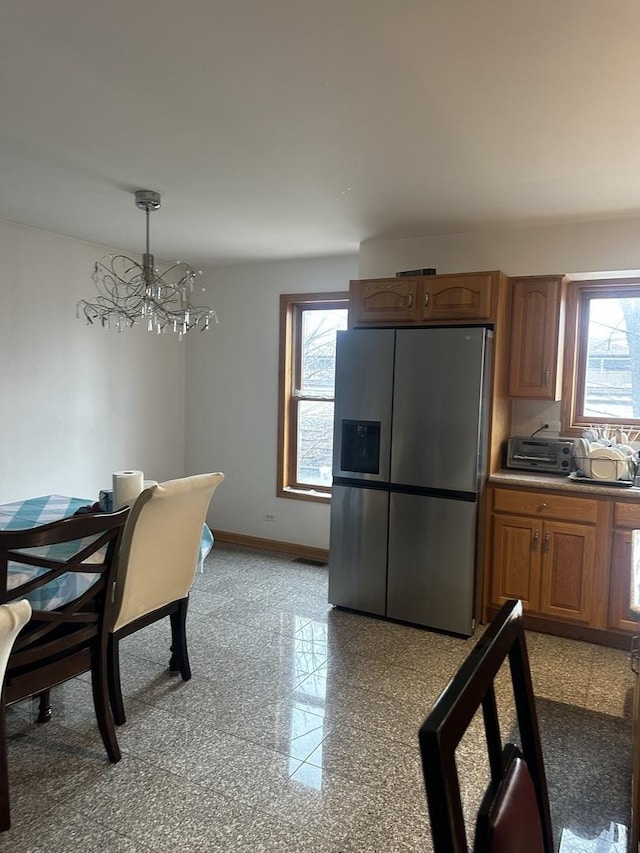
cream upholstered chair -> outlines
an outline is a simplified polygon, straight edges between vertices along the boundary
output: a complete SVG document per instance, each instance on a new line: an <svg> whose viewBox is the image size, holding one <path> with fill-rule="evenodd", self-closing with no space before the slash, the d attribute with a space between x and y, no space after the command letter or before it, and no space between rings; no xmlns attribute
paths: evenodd
<svg viewBox="0 0 640 853"><path fill-rule="evenodd" d="M16 638L18 634L31 617L32 609L28 600L21 600L16 602L0 605L0 685L3 685L8 660ZM0 832L10 828L10 806L9 795L4 695L0 699Z"/></svg>
<svg viewBox="0 0 640 853"><path fill-rule="evenodd" d="M185 681L191 678L186 639L186 619L189 593L196 570L203 527L213 493L224 478L223 473L209 473L168 481L144 490L133 504L125 527L118 563L116 578L114 620L109 642L108 661L109 694L115 722L120 725L126 722L120 680L119 643L122 638L166 616L170 616L172 641L170 669L180 672Z"/></svg>

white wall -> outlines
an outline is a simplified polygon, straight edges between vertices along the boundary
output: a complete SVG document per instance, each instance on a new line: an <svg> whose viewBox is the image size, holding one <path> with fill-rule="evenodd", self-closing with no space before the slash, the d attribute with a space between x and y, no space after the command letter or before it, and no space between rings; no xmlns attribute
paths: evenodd
<svg viewBox="0 0 640 853"><path fill-rule="evenodd" d="M640 268L640 218L529 227L514 227L428 237L429 236L363 242L360 247L359 278L388 276L402 270L434 267L441 273L500 269L508 275L567 274L614 270L635 270Z"/></svg>
<svg viewBox="0 0 640 853"><path fill-rule="evenodd" d="M133 467L142 468L147 476L162 480L184 474L185 348L175 337L153 335L138 329L121 333L88 326L75 315L77 301L96 292L91 277L93 262L107 251L102 247L0 221L0 353L2 361L2 404L0 422L0 503L53 492L97 499L99 488L110 487L112 471Z"/></svg>
<svg viewBox="0 0 640 853"><path fill-rule="evenodd" d="M640 267L640 218L548 226L504 228L465 233L362 242L360 249L358 278L393 276L397 271L433 267L440 273L474 271L498 269L511 276L520 275L565 274L577 279L591 272L626 271L635 275ZM511 435L529 435L543 423L560 420L560 402L514 401L512 409ZM558 435L547 430L545 436Z"/></svg>
<svg viewBox="0 0 640 853"><path fill-rule="evenodd" d="M329 506L310 502L276 497L279 316L279 296L284 293L348 290L349 279L357 277L357 255L350 256L243 265L205 271L210 301L219 314L219 324L206 334L197 334L187 340L187 471L191 473L222 470L227 477L214 498L209 520L213 528L246 535L324 548L329 545ZM264 521L264 513L274 514L275 522Z"/></svg>

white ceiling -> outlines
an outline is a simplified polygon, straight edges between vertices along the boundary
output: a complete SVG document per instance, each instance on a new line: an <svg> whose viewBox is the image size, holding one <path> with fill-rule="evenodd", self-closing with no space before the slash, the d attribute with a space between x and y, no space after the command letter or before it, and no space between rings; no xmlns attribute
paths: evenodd
<svg viewBox="0 0 640 853"><path fill-rule="evenodd" d="M635 0L0 0L0 218L131 250L143 250L144 220L129 193L143 187L163 193L163 209L151 218L151 247L158 255L211 265L247 260L356 252L359 242L371 238L445 233L499 224L628 216L640 213L640 4Z"/></svg>

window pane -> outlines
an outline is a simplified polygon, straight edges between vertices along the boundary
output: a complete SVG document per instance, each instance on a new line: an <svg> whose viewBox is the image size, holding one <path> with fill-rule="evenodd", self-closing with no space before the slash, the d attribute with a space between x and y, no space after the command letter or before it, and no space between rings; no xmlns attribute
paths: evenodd
<svg viewBox="0 0 640 853"><path fill-rule="evenodd" d="M333 436L333 418L334 406L333 402L300 401L298 405L298 456L297 479L298 483L326 487L331 485Z"/></svg>
<svg viewBox="0 0 640 853"><path fill-rule="evenodd" d="M347 328L348 309L307 309L302 312L302 341L300 390L304 395L333 397L334 391L335 357L336 345L336 331Z"/></svg>
<svg viewBox="0 0 640 853"><path fill-rule="evenodd" d="M615 298L592 298L588 300L589 313L585 395L583 413L586 418L610 419L640 419L640 297Z"/></svg>

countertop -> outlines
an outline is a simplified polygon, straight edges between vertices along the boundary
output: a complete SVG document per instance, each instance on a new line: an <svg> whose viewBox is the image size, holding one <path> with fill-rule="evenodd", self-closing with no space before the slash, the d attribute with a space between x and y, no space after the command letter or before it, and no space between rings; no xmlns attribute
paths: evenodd
<svg viewBox="0 0 640 853"><path fill-rule="evenodd" d="M488 485L500 485L516 487L538 488L546 490L569 492L576 495L593 495L614 497L621 500L640 501L640 487L632 486L613 486L599 483L595 480L589 480L573 481L567 476L523 471L501 470L491 475L488 480Z"/></svg>

